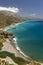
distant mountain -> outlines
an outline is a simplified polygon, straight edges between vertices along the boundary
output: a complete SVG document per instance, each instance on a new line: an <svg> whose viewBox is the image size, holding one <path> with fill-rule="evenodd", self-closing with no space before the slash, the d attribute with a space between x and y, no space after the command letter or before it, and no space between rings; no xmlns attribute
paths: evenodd
<svg viewBox="0 0 43 65"><path fill-rule="evenodd" d="M9 11L0 11L0 14L8 15L9 16L17 17L20 16L16 13Z"/></svg>

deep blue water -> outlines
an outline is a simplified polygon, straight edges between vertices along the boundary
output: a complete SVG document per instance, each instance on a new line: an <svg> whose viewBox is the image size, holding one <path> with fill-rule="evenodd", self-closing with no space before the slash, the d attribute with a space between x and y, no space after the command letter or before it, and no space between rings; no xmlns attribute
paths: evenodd
<svg viewBox="0 0 43 65"><path fill-rule="evenodd" d="M23 22L20 24L8 30L8 32L12 32L15 36L17 40L17 43L21 50L27 55L34 59L34 60L41 61L43 62L43 21L27 21Z"/></svg>

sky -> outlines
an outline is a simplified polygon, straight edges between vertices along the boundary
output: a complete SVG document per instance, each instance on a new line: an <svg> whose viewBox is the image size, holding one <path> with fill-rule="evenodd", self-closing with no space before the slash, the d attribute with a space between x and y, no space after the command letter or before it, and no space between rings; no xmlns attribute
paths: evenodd
<svg viewBox="0 0 43 65"><path fill-rule="evenodd" d="M9 9L14 11L14 10L18 12L14 12L19 14L21 14L19 15L30 17L28 16L33 17L38 17L43 18L43 0L0 0L0 10L2 6L2 8L7 8L9 11Z"/></svg>

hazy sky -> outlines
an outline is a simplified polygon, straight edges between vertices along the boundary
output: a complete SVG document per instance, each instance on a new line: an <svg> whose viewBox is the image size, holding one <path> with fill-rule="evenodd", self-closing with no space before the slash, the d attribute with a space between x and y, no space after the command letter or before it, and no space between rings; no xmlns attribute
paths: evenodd
<svg viewBox="0 0 43 65"><path fill-rule="evenodd" d="M19 9L19 14L25 16L40 17L43 17L43 0L0 0L0 7L14 7Z"/></svg>

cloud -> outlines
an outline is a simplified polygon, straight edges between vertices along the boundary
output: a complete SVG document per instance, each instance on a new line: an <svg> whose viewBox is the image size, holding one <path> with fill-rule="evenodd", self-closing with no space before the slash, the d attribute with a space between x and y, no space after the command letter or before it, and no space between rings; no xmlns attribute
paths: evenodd
<svg viewBox="0 0 43 65"><path fill-rule="evenodd" d="M0 7L0 11L12 11L10 12L18 13L19 11L19 9L15 7Z"/></svg>
<svg viewBox="0 0 43 65"><path fill-rule="evenodd" d="M33 17L37 15L35 13L31 13L33 14L30 14L30 16L34 16Z"/></svg>

